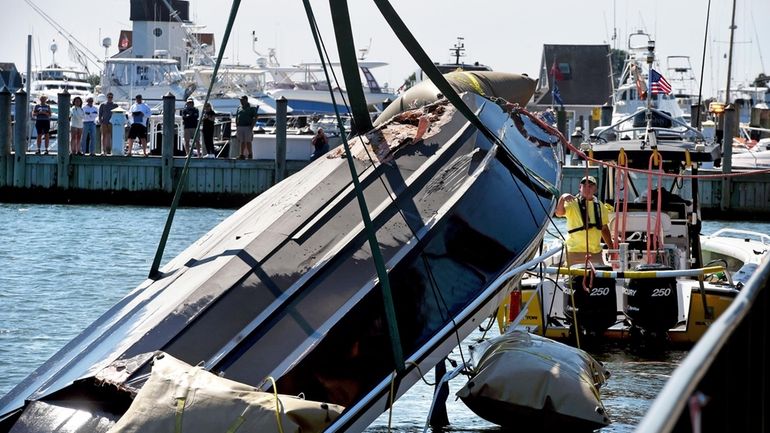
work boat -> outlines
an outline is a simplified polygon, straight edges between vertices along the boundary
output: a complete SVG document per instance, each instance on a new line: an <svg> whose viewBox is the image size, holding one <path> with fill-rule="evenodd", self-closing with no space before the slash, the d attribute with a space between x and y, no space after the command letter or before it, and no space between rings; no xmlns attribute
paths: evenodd
<svg viewBox="0 0 770 433"><path fill-rule="evenodd" d="M629 35L627 56L619 80L619 84L613 95L612 125L620 124L613 128L619 137L631 137L635 132L642 131L645 124L644 111L648 106L647 90L650 65L646 64L648 57L653 55L655 45L649 34L639 31ZM667 113L671 117L683 123L687 123L685 114L673 94L656 94L651 96L650 101L651 106ZM598 127L597 132L606 128Z"/></svg>
<svg viewBox="0 0 770 433"><path fill-rule="evenodd" d="M321 404L314 409L324 413L319 431L362 431L478 326L502 302L504 286L491 284L506 271L530 259L539 246L549 218L555 207L563 160L562 140L557 132L513 104L467 92L461 95L475 125L444 99L415 110L400 113L350 141L350 158L338 147L248 203L167 264L157 275L141 284L0 400L0 432L47 432L155 431L146 424L129 431L144 411L164 411L154 420L173 430L177 421L185 432L225 430L240 415L249 422L251 414L245 408L226 420L219 411L201 417L203 395L222 395L225 387L236 390L230 408L258 390L269 403L267 421L276 421L274 392L279 393L283 408L285 396L300 396ZM526 103L534 89L534 80L524 76L509 77L526 92L510 102ZM378 278L368 236L375 236L387 279ZM366 230L355 191L365 198L372 231ZM152 393L166 389L170 394L167 401ZM360 189L352 182L350 163L354 166ZM209 393L202 383L220 383ZM392 297L381 287L388 280ZM213 429L214 422L224 422L225 428Z"/></svg>
<svg viewBox="0 0 770 433"><path fill-rule="evenodd" d="M526 304L527 312L519 327L553 338L578 342L626 339L660 348L670 343L694 344L726 309L767 253L770 243L770 236L758 233L732 230L721 231L709 236L700 236L701 223L698 202L698 164L711 162L720 156L718 144L706 142L698 132L683 124L670 128L648 126L653 124L673 126L675 120L657 109L649 109L650 121L644 131L633 131L642 138L606 142L603 134L614 135L613 130L606 130L590 143L594 159L602 164L599 194L601 201L614 207L607 222L614 242L603 250L601 264L579 264L568 268L556 259L540 270L534 270L520 282L520 290L508 306Z"/></svg>

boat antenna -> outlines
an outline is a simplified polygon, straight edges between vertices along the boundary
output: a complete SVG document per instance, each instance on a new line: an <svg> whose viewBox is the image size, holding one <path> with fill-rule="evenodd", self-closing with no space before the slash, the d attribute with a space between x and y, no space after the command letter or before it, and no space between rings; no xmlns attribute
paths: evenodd
<svg viewBox="0 0 770 433"><path fill-rule="evenodd" d="M703 79L705 67L705 59L708 40L709 24L710 12L711 0L708 0L703 45L701 65L700 78L698 96L696 112L695 114L696 118L696 122L694 126L696 129L700 129L702 99Z"/></svg>
<svg viewBox="0 0 770 433"><path fill-rule="evenodd" d="M181 24L181 28L185 33L186 40L192 47L192 52L202 56L206 61L206 65L215 64L214 60L205 51L197 36L191 31L187 24L180 17L179 13L168 0L162 0L169 11L169 16L177 22ZM186 67L190 65L191 59L188 58ZM192 60L194 61L195 57Z"/></svg>
<svg viewBox="0 0 770 433"><path fill-rule="evenodd" d="M87 63L88 62L92 63L98 70L102 69L99 61L99 57L92 52L83 44L63 27L56 22L31 0L25 0L26 3L46 21L62 36L69 41L71 49L76 51L78 59L82 59L83 66L88 70Z"/></svg>
<svg viewBox="0 0 770 433"><path fill-rule="evenodd" d="M52 40L51 44L49 45L49 49L52 53L52 64L55 68L56 63L55 59L55 55L58 48L58 47L55 40Z"/></svg>
<svg viewBox="0 0 770 433"><path fill-rule="evenodd" d="M733 48L734 44L734 32L737 27L735 24L736 0L733 0L732 7L732 15L730 28L729 49L728 60L727 79L725 99L725 106L730 103L730 85L732 69Z"/></svg>
<svg viewBox="0 0 770 433"><path fill-rule="evenodd" d="M460 65L460 58L465 56L464 51L465 53L464 42L464 37L457 37L457 41L454 46L450 50L450 54L454 56L456 65Z"/></svg>
<svg viewBox="0 0 770 433"><path fill-rule="evenodd" d="M647 41L647 96L647 125L646 140L651 140L650 134L652 131L652 65L655 61L655 41L649 38Z"/></svg>

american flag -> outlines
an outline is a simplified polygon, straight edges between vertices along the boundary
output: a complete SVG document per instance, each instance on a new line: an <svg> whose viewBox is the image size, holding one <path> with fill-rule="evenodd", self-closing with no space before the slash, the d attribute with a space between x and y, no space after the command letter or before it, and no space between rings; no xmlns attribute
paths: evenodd
<svg viewBox="0 0 770 433"><path fill-rule="evenodd" d="M667 80L659 73L653 69L650 69L650 86L651 94L670 94L672 90L671 86Z"/></svg>

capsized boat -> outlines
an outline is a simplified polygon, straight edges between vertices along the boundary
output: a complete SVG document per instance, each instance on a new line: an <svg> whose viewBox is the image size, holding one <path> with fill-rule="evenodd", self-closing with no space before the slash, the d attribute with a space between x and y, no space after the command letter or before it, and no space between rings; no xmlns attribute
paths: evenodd
<svg viewBox="0 0 770 433"><path fill-rule="evenodd" d="M124 415L151 375L151 360L160 352L235 382L286 395L304 395L306 399L345 407L325 431L362 431L426 372L441 360L495 310L504 295L501 288L489 285L502 273L528 259L536 251L556 202L556 188L560 185L563 137L522 109L466 91L461 98L488 130L482 132L445 100L396 115L373 130L351 140L351 162L340 147L255 198L166 265L158 276L142 283L0 400L0 432L107 432ZM400 341L391 340L384 302L348 164L355 168L390 283ZM394 345L404 353L400 372L396 361ZM275 379L275 386L263 382L268 377Z"/></svg>
<svg viewBox="0 0 770 433"><path fill-rule="evenodd" d="M609 377L609 373L600 362L584 351L528 332L513 330L496 337L470 346L470 376L467 382L456 394L475 413L486 420L504 427L536 431L591 431L611 424L600 398L599 389Z"/></svg>

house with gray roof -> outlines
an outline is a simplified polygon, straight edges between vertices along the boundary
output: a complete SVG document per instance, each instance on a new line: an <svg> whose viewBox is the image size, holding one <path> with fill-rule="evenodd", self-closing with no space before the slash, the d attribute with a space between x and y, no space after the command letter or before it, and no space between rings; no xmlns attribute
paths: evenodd
<svg viewBox="0 0 770 433"><path fill-rule="evenodd" d="M12 93L23 87L23 83L22 76L18 71L14 63L0 63L0 89L3 86L7 87L10 92Z"/></svg>
<svg viewBox="0 0 770 433"><path fill-rule="evenodd" d="M551 106L559 110L559 104L554 104L552 93L555 84L558 88L568 121L568 132L572 132L576 126L582 126L583 130L588 130L590 126L598 125L601 107L606 104L611 104L613 88L609 45L551 45L547 44L543 47L538 84L529 108L536 111L543 111Z"/></svg>

